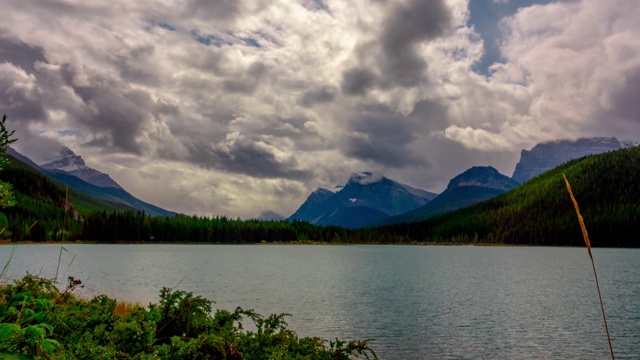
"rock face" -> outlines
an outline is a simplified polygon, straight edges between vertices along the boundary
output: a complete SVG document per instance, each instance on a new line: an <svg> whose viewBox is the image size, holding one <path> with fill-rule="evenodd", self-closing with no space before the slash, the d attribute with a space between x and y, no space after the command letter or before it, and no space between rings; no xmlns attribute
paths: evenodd
<svg viewBox="0 0 640 360"><path fill-rule="evenodd" d="M485 167L479 166L474 166L450 180L447 188L445 191L451 190L457 187L470 186L489 188L505 191L511 190L520 184L518 182L500 173L494 168L489 166Z"/></svg>
<svg viewBox="0 0 640 360"><path fill-rule="evenodd" d="M60 153L59 158L51 162L39 166L37 170L41 171L45 175L61 183L84 193L92 197L117 203L125 204L137 210L142 211L149 215L157 216L175 216L175 212L169 211L143 201L130 194L106 174L89 167L85 164L83 159L68 148L64 148Z"/></svg>
<svg viewBox="0 0 640 360"><path fill-rule="evenodd" d="M536 176L554 168L570 160L583 157L589 155L597 154L634 146L633 142L625 141L621 141L615 138L587 138L574 141L566 140L539 144L535 146L530 150L522 150L520 160L516 166L512 178L520 183L523 183Z"/></svg>
<svg viewBox="0 0 640 360"><path fill-rule="evenodd" d="M41 168L48 170L53 170L62 171L77 177L91 184L101 187L108 187L122 189L122 187L113 180L109 175L96 170L87 166L82 158L74 153L71 149L66 147L60 151L60 157L52 162L40 165Z"/></svg>
<svg viewBox="0 0 640 360"><path fill-rule="evenodd" d="M370 172L353 173L345 187L337 187L336 191L320 188L314 191L295 213L288 220L303 220L318 225L333 225L354 228L363 227L388 217L400 214L417 208L425 204L436 196L435 194L394 181L385 177L377 176Z"/></svg>
<svg viewBox="0 0 640 360"><path fill-rule="evenodd" d="M436 215L473 205L506 192L519 185L516 181L500 173L494 167L472 167L451 180L446 190L426 205L407 213L385 219L375 225L383 225L408 222L420 221Z"/></svg>

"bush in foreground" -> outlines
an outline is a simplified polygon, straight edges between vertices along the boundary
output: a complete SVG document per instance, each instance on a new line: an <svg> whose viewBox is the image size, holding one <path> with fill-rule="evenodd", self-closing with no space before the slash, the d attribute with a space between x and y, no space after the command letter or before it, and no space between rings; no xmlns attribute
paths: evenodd
<svg viewBox="0 0 640 360"><path fill-rule="evenodd" d="M28 274L24 278L0 290L0 355L0 359L237 359L346 359L360 355L368 359L377 357L368 345L369 340L359 341L328 341L315 337L299 338L294 331L288 329L285 320L286 314L262 316L253 311L238 308L234 311L217 310L212 314L212 301L180 290L162 289L159 302L147 307L125 305L104 295L97 296L90 300L76 298L71 292L82 283L71 277L65 291L58 290L53 281ZM255 326L255 331L243 330L243 319L249 319Z"/></svg>

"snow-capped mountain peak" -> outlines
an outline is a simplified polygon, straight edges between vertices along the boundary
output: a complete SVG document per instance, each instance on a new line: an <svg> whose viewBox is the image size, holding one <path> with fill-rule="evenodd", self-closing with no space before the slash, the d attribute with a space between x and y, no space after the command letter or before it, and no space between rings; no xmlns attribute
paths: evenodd
<svg viewBox="0 0 640 360"><path fill-rule="evenodd" d="M80 171L90 169L85 163L81 156L76 155L70 148L64 147L60 152L60 157L57 159L48 163L40 165L41 167L49 170L59 170L67 172Z"/></svg>
<svg viewBox="0 0 640 360"><path fill-rule="evenodd" d="M353 228L361 227L390 216L397 215L417 208L425 204L437 195L405 185L371 172L357 172L350 175L349 180L345 186L335 188L336 192L322 188L316 189L289 219L294 220L303 220L318 225L332 225Z"/></svg>
<svg viewBox="0 0 640 360"><path fill-rule="evenodd" d="M108 187L122 189L120 185L118 184L106 174L87 166L81 156L76 155L72 150L66 147L59 151L59 156L56 160L40 165L43 169L54 171L61 171L75 176L91 184L101 187Z"/></svg>

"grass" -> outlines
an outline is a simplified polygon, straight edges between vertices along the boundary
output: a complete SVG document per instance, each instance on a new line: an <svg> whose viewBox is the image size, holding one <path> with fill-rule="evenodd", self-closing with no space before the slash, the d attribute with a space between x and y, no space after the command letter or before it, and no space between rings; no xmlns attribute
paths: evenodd
<svg viewBox="0 0 640 360"><path fill-rule="evenodd" d="M576 199L573 193L569 181L564 173L563 176L565 182L572 201L574 205L582 232L587 248L589 256L591 261L595 279L596 285L601 307L602 314L603 318L609 346L612 359L615 359L613 350L609 331L605 313L604 306L600 289L595 264L592 253L591 248L591 244L588 235L587 229L582 216L580 212L578 204Z"/></svg>

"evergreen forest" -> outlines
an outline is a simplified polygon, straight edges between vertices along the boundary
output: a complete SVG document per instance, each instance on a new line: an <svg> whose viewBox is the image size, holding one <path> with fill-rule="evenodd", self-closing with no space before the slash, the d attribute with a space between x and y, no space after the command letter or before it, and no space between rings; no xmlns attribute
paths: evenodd
<svg viewBox="0 0 640 360"><path fill-rule="evenodd" d="M637 235L640 213L640 147L626 149L574 160L535 178L507 193L474 206L417 222L353 230L333 226L321 227L300 221L267 221L232 219L225 217L211 217L178 215L170 217L151 216L123 205L95 199L74 190L69 190L35 170L15 160L5 163L0 173L0 180L13 186L14 204L3 208L0 214L0 228L5 229L0 236L15 242L23 240L42 241L83 241L103 243L234 243L240 244L285 242L356 243L364 244L467 243L515 244L549 246L583 246L583 239L574 209L562 177L563 172L568 177L578 201L594 246L619 247L640 247Z"/></svg>

